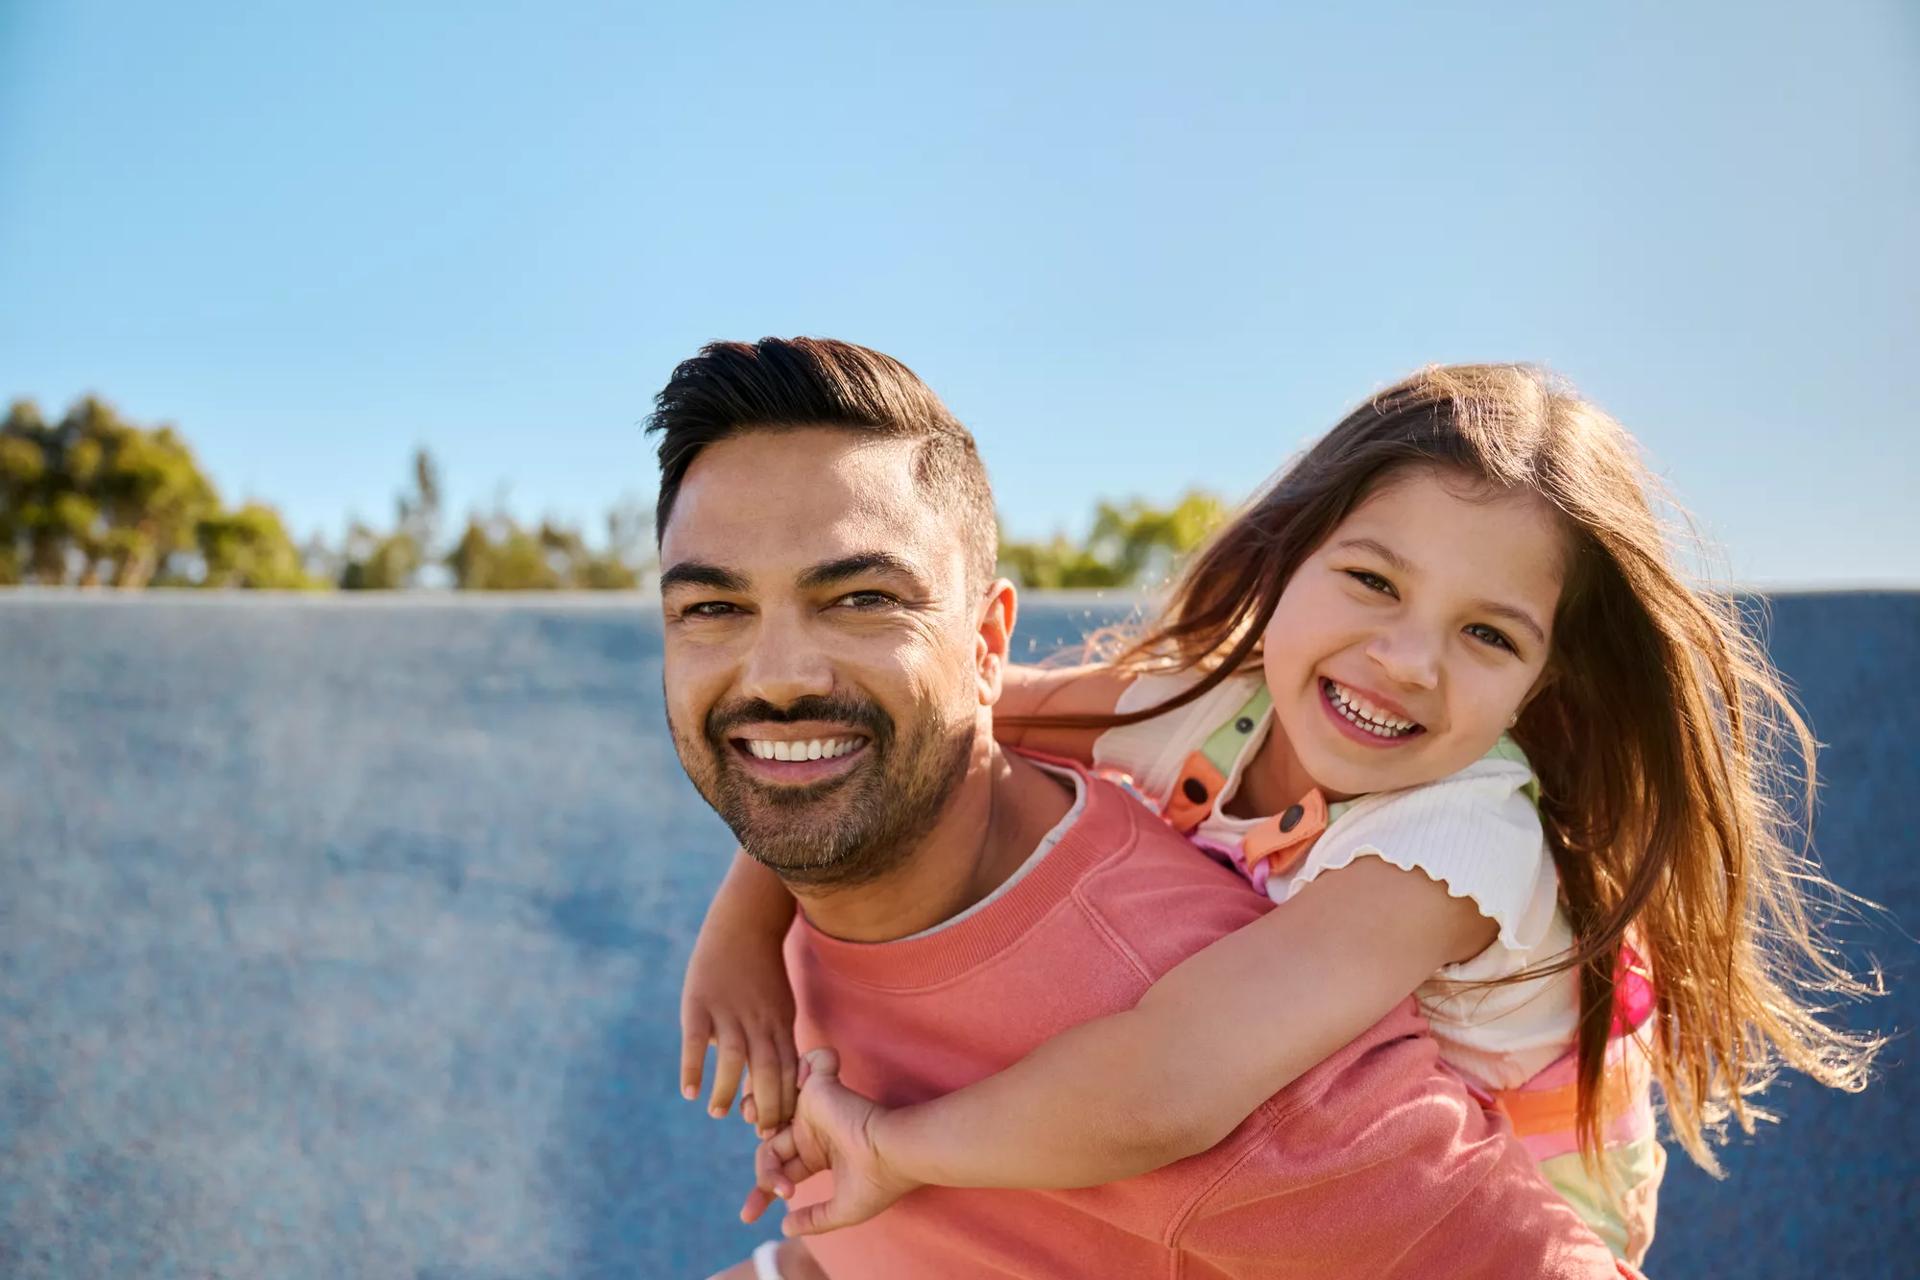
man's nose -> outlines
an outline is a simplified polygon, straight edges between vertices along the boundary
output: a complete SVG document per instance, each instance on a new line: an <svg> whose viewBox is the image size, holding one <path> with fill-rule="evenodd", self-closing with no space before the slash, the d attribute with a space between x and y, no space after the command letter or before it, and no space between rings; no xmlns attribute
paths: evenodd
<svg viewBox="0 0 1920 1280"><path fill-rule="evenodd" d="M1441 642L1427 627L1402 626L1380 633L1366 646L1369 656L1389 679L1404 686L1422 689L1433 689L1438 685L1440 670Z"/></svg>
<svg viewBox="0 0 1920 1280"><path fill-rule="evenodd" d="M806 627L769 615L757 633L743 664L740 693L745 697L758 699L782 708L806 696L830 696L834 686L833 667L825 650L808 635Z"/></svg>

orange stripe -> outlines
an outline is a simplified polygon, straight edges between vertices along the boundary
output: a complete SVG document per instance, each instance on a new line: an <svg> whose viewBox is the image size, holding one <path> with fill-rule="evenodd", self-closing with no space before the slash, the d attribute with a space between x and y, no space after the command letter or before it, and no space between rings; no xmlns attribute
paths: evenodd
<svg viewBox="0 0 1920 1280"><path fill-rule="evenodd" d="M1550 1090L1532 1091L1504 1091L1495 1095L1496 1107L1509 1118L1517 1137L1524 1138L1571 1131L1576 1127L1578 1096L1577 1083Z"/></svg>
<svg viewBox="0 0 1920 1280"><path fill-rule="evenodd" d="M1494 1094L1495 1107L1508 1116L1517 1137L1525 1138L1574 1132L1577 1124L1578 1084L1574 1082L1556 1088L1537 1090L1520 1089L1501 1091ZM1637 1073L1631 1060L1616 1060L1609 1063L1602 1077L1603 1124L1632 1104Z"/></svg>

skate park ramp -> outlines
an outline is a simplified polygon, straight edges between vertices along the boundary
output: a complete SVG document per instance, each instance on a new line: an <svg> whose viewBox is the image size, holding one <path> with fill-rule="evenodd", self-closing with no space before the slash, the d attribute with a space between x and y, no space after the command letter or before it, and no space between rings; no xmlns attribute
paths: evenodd
<svg viewBox="0 0 1920 1280"><path fill-rule="evenodd" d="M735 1220L752 1144L742 1123L711 1121L676 1092L677 994L682 966L732 841L680 774L663 721L658 610L637 599L320 598L156 593L130 598L21 593L0 600L0 1275L20 1280L147 1276L519 1280L706 1276L772 1233ZM1896 1033L1877 1084L1853 1097L1790 1081L1769 1095L1781 1119L1726 1150L1727 1180L1716 1183L1673 1154L1649 1275L1897 1276L1920 1254L1920 1094L1913 1067L1920 813L1920 593L1785 594L1771 599L1770 645L1825 744L1816 839L1833 879L1886 907L1841 931L1851 957L1878 956L1892 994L1845 1012L1849 1023ZM1050 653L1125 605L1039 599L1022 607L1023 657Z"/></svg>

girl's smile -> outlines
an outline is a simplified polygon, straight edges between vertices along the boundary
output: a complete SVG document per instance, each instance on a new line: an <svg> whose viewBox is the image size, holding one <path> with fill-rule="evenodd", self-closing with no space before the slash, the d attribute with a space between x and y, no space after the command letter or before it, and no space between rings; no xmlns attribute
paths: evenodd
<svg viewBox="0 0 1920 1280"><path fill-rule="evenodd" d="M1324 675L1319 681L1322 705L1338 727L1356 741L1371 747L1390 748L1404 745L1425 732L1425 726L1409 718L1387 699L1343 684Z"/></svg>

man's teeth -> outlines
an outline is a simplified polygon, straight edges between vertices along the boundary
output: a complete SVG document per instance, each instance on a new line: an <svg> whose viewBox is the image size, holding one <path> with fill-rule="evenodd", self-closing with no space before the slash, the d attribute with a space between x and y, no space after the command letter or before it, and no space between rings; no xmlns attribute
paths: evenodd
<svg viewBox="0 0 1920 1280"><path fill-rule="evenodd" d="M751 754L759 759L783 761L802 761L837 758L848 753L860 744L860 738L836 738L801 741L757 740L747 739L746 744Z"/></svg>
<svg viewBox="0 0 1920 1280"><path fill-rule="evenodd" d="M1370 704L1364 698L1329 679L1326 683L1334 705L1349 721L1378 736L1391 738L1403 736L1419 726L1414 722L1391 714Z"/></svg>

